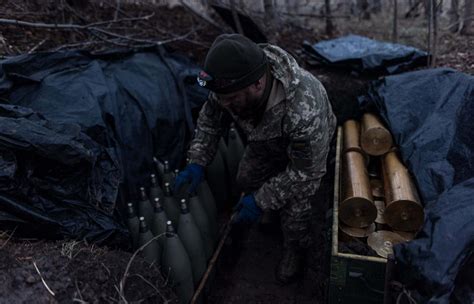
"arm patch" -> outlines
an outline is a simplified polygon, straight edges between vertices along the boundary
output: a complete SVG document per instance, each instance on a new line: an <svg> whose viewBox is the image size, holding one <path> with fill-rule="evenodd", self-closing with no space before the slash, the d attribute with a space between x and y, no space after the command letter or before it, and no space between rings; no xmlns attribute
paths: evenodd
<svg viewBox="0 0 474 304"><path fill-rule="evenodd" d="M303 170L306 168L311 166L313 161L313 156L311 144L309 138L303 138L301 139L293 139L290 143L290 159L294 167L299 170Z"/></svg>

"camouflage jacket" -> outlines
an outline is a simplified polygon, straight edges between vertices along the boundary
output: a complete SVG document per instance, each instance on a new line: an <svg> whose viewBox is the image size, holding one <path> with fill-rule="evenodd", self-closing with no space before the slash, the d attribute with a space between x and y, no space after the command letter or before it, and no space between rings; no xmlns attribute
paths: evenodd
<svg viewBox="0 0 474 304"><path fill-rule="evenodd" d="M264 209L280 209L289 198L303 198L315 194L319 187L320 181L326 170L326 160L331 139L335 131L336 121L324 87L313 75L300 67L292 56L277 46L265 44L261 46L265 52L271 67L271 72L274 78L281 82L286 97L276 103L268 101L272 106L267 107L260 122L255 127L251 122L240 119L234 113L229 113L246 134L248 141L264 141L279 137L286 138L287 146L286 151L289 161L285 169L265 182L254 194L258 205ZM196 133L188 152L190 162L206 166L211 162L216 152L222 128L222 119L225 109L219 105L219 101L214 93L210 93L209 98L201 110L198 120Z"/></svg>

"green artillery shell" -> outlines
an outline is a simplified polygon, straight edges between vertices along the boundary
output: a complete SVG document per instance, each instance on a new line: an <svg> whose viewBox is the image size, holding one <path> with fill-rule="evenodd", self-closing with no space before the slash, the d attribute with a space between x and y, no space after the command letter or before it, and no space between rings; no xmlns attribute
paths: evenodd
<svg viewBox="0 0 474 304"><path fill-rule="evenodd" d="M143 249L142 254L145 260L150 263L161 263L160 255L160 251L158 243L156 240L153 240ZM153 236L151 232L148 228L144 217L140 217L140 230L139 234L138 247L142 246L151 240Z"/></svg>
<svg viewBox="0 0 474 304"><path fill-rule="evenodd" d="M207 214L210 221L211 227L217 237L218 230L217 215L217 208L216 203L214 197L206 180L205 180L197 187L197 194Z"/></svg>
<svg viewBox="0 0 474 304"><path fill-rule="evenodd" d="M156 198L160 198L161 200L164 196L164 193L162 189L160 187L157 179L155 175L156 174L151 174L150 177L151 181L150 194L150 199L153 200Z"/></svg>
<svg viewBox="0 0 474 304"><path fill-rule="evenodd" d="M192 196L189 200L188 206L191 214L195 221L201 234L207 259L209 259L212 255L213 250L216 239L215 240L215 235L211 228L207 215L202 205L197 196Z"/></svg>
<svg viewBox="0 0 474 304"><path fill-rule="evenodd" d="M139 217L144 216L147 224L147 225L151 225L153 214L153 208L148 198L144 187L140 187L140 199L138 203L138 213Z"/></svg>
<svg viewBox="0 0 474 304"><path fill-rule="evenodd" d="M128 203L127 206L127 226L130 232L130 234L134 250L137 246L138 242L139 226L139 222L138 217L137 217L132 203Z"/></svg>
<svg viewBox="0 0 474 304"><path fill-rule="evenodd" d="M190 259L178 235L176 234L171 221L167 221L167 228L164 253L163 256L162 270L165 277L169 277L171 285L175 291L179 299L181 304L188 304L194 293L194 288L192 268Z"/></svg>
<svg viewBox="0 0 474 304"><path fill-rule="evenodd" d="M163 201L163 207L168 217L168 219L172 221L173 225L177 228L180 212L178 203L175 197L172 196L170 185L169 183L165 183L165 195Z"/></svg>
<svg viewBox="0 0 474 304"><path fill-rule="evenodd" d="M181 212L180 216L179 221L178 235L182 242L190 258L193 273L194 283L196 287L198 285L206 269L206 261L207 261L200 232L193 218L188 209L185 199L181 199Z"/></svg>
<svg viewBox="0 0 474 304"><path fill-rule="evenodd" d="M158 238L158 242L162 250L163 246L164 248L164 244L165 236L164 235L166 231L166 224L168 220L167 216L160 202L160 198L155 198L154 201L154 211L152 224L150 228L154 236L162 235Z"/></svg>

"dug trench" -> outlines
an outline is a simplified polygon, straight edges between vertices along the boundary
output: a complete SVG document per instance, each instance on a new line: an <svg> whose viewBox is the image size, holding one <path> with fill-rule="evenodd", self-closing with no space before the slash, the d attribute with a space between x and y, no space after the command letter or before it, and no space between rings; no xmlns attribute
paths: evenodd
<svg viewBox="0 0 474 304"><path fill-rule="evenodd" d="M14 234L4 233L0 241L0 285L1 303L69 303L73 302L84 303L171 303L178 300L157 265L150 265L140 255L134 256L129 252L100 247L76 241L49 241L17 239ZM333 170L329 170L314 201L313 207L313 228L314 244L307 253L305 270L302 278L293 284L282 286L275 281L274 272L281 254L281 232L277 229L270 231L262 231L258 225L251 226L241 234L240 242L236 242L236 233L232 233L226 240L218 256L216 264L203 292L206 303L325 303L328 278L328 237L330 233L326 228L330 220L327 216L332 193L332 182ZM334 153L330 154L327 168L333 168ZM225 222L228 216L221 213L221 223Z"/></svg>
<svg viewBox="0 0 474 304"><path fill-rule="evenodd" d="M170 303L177 302L177 298L157 265L150 265L139 255L133 257L133 252L98 246L76 241L54 241L15 238L19 231L0 234L0 303L69 303L73 302L86 303ZM281 230L264 231L257 225L250 226L242 233L241 242L236 242L235 237L226 239L203 291L205 303L326 303L329 277L331 205L333 194L335 151L335 140L327 161L327 172L322 181L319 191L313 201L312 233L314 242L307 252L303 276L294 283L283 286L277 283L274 273L282 253ZM334 109L339 119L345 119L355 106L355 97L362 92L366 81L340 73L308 68L312 72L322 81L326 88ZM231 214L228 209L220 213L220 222L223 229Z"/></svg>
<svg viewBox="0 0 474 304"><path fill-rule="evenodd" d="M217 263L216 272L208 298L210 303L325 303L329 273L329 239L330 233L328 229L330 221L330 204L333 193L333 186L335 149L331 149L328 159L328 172L322 181L320 189L314 198L313 203L312 229L313 243L306 254L305 266L302 277L293 283L286 285L279 284L275 278L275 271L281 257L282 249L282 238L278 223L270 229L263 229L261 225L253 225L240 231L241 227L233 229L238 231L231 232L224 245Z"/></svg>

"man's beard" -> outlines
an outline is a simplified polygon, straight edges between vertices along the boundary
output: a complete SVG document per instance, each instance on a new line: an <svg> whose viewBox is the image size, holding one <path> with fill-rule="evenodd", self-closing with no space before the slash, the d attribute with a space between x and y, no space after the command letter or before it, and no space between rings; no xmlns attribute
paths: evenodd
<svg viewBox="0 0 474 304"><path fill-rule="evenodd" d="M239 109L234 113L239 117L245 119L250 119L254 117L262 102L260 97L247 96L247 101L245 106Z"/></svg>

